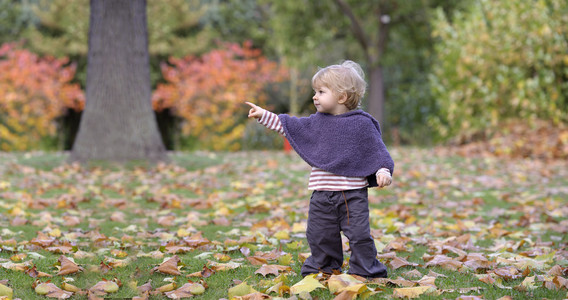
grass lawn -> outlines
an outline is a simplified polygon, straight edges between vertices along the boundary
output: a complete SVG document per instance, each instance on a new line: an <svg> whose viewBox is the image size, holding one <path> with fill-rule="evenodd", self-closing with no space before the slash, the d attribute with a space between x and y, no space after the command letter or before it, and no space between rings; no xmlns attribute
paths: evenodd
<svg viewBox="0 0 568 300"><path fill-rule="evenodd" d="M291 298L289 290L299 290L301 261L310 253L304 234L310 194L306 186L310 168L295 154L250 151L234 153L171 153L172 164L158 166L93 164L86 166L65 164L66 153L0 153L0 283L12 289L14 298L43 299L33 286L50 286L52 296L86 299L89 289L94 294L97 286L117 284L118 290L99 297L115 298L168 299L159 289L182 292L186 283L205 286L204 294L195 291L194 299L218 299L242 296L255 290L276 298ZM398 148L390 150L396 164L393 185L385 189L370 189L371 227L380 259L389 269L389 279L350 283L343 276L317 276L322 287L292 296L299 298L334 299L333 286L351 287L351 296L373 299L416 297L420 299L455 299L467 296L476 296L485 299L563 299L568 297L568 161L509 160L498 158L467 158L439 153L432 149ZM65 294L57 289L68 284L76 286L81 292ZM136 287L151 286L147 294L140 293ZM316 281L304 286L309 290L317 285ZM274 268L261 268L264 263Z"/></svg>

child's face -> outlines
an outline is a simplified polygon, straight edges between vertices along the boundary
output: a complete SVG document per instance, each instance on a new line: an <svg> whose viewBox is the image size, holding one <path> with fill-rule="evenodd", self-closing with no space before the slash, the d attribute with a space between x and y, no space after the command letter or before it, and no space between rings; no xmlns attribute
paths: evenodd
<svg viewBox="0 0 568 300"><path fill-rule="evenodd" d="M313 97L314 104L318 112L331 114L338 115L349 111L343 103L341 98L329 88L324 86L316 87L314 89L315 93Z"/></svg>

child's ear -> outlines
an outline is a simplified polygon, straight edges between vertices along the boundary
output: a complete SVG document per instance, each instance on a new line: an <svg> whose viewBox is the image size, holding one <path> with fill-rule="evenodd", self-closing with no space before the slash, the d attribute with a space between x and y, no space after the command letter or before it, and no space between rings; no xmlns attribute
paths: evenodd
<svg viewBox="0 0 568 300"><path fill-rule="evenodd" d="M344 92L339 95L338 103L340 104L344 104L347 100L347 94Z"/></svg>

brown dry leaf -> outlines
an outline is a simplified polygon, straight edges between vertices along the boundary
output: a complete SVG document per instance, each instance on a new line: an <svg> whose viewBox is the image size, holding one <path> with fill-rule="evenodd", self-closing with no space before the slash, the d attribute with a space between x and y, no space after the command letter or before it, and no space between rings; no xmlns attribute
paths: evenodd
<svg viewBox="0 0 568 300"><path fill-rule="evenodd" d="M148 292L152 290L153 289L151 284L152 282L152 280L150 278L146 283L142 285L137 287L138 292L141 293Z"/></svg>
<svg viewBox="0 0 568 300"><path fill-rule="evenodd" d="M271 265L263 264L256 272L255 270L255 274L260 274L264 276L265 277L269 274L271 274L277 276L279 272L275 265Z"/></svg>
<svg viewBox="0 0 568 300"><path fill-rule="evenodd" d="M271 250L273 251L267 252L263 252L259 251L255 252L255 257L260 257L267 260L276 260L284 255L288 254L287 253L283 251L276 249Z"/></svg>
<svg viewBox="0 0 568 300"><path fill-rule="evenodd" d="M207 267L205 264L202 270L202 271L197 272L186 275L188 277L198 277L207 278L216 272L214 270Z"/></svg>
<svg viewBox="0 0 568 300"><path fill-rule="evenodd" d="M341 292L332 300L353 300L357 298L358 294L356 291L351 291L345 290Z"/></svg>
<svg viewBox="0 0 568 300"><path fill-rule="evenodd" d="M68 243L66 244L57 246L47 247L46 250L55 253L68 254L72 252L73 251L73 247L69 244Z"/></svg>
<svg viewBox="0 0 568 300"><path fill-rule="evenodd" d="M31 268L27 268L26 266L26 270L24 272L29 276L33 278L44 277L52 277L52 275L37 270L36 266L35 265Z"/></svg>
<svg viewBox="0 0 568 300"><path fill-rule="evenodd" d="M495 267L495 263L485 260L472 259L464 262L463 265L465 266L474 272L479 272L493 269Z"/></svg>
<svg viewBox="0 0 568 300"><path fill-rule="evenodd" d="M493 270L493 273L506 280L511 280L515 279L520 278L523 276L519 269L515 267L510 266L508 267L504 267Z"/></svg>
<svg viewBox="0 0 568 300"><path fill-rule="evenodd" d="M436 255L435 257L425 264L425 267L435 266L439 266L445 269L453 271L457 271L463 264L462 262L456 260L449 257L445 255Z"/></svg>
<svg viewBox="0 0 568 300"><path fill-rule="evenodd" d="M436 277L433 277L425 275L419 280L416 282L421 286L430 286L437 289L437 287L435 284Z"/></svg>
<svg viewBox="0 0 568 300"><path fill-rule="evenodd" d="M150 292L146 291L142 293L141 294L140 296L136 296L131 299L134 300L149 300L149 293Z"/></svg>
<svg viewBox="0 0 568 300"><path fill-rule="evenodd" d="M69 227L73 227L78 225L82 222L81 221L78 216L73 216L65 215L67 216L63 216L62 218L64 222L64 226Z"/></svg>
<svg viewBox="0 0 568 300"><path fill-rule="evenodd" d="M107 264L104 260L100 262L99 269L103 275L104 274L105 274L112 270L113 268L112 266L108 264Z"/></svg>
<svg viewBox="0 0 568 300"><path fill-rule="evenodd" d="M166 216L162 216L158 218L157 223L162 226L166 227L170 227L174 226L174 222L176 218L176 216L174 215L170 215Z"/></svg>
<svg viewBox="0 0 568 300"><path fill-rule="evenodd" d="M174 256L168 259L161 264L159 266L152 269L152 273L156 271L166 274L173 275L181 275L181 273L179 269L178 270L178 265L181 261L181 259L176 255L174 255Z"/></svg>
<svg viewBox="0 0 568 300"><path fill-rule="evenodd" d="M265 264L256 271L255 274L260 274L266 277L266 275L271 274L278 276L279 272L288 272L292 271L292 268L288 266L274 265L267 265Z"/></svg>
<svg viewBox="0 0 568 300"><path fill-rule="evenodd" d="M74 262L68 258L63 255L61 255L58 260L58 262L61 266L60 271L56 274L59 275L66 275L75 273L80 272L84 270L82 267L80 267Z"/></svg>
<svg viewBox="0 0 568 300"><path fill-rule="evenodd" d="M210 244L211 242L206 238L202 237L202 236L201 232L198 233L193 235L189 237L184 237L183 240L186 244L187 246L191 247L196 248L200 246Z"/></svg>
<svg viewBox="0 0 568 300"><path fill-rule="evenodd" d="M30 242L32 244L37 245L41 247L47 247L54 243L56 239L47 235L46 234L42 232L38 232L38 233L37 237L33 238Z"/></svg>
<svg viewBox="0 0 568 300"><path fill-rule="evenodd" d="M411 266L416 267L420 264L408 262L406 259L398 257L395 257L389 264L393 270L395 270L399 268L407 266Z"/></svg>
<svg viewBox="0 0 568 300"><path fill-rule="evenodd" d="M398 279L380 278L373 278L370 282L379 284L380 285L385 286L406 287L413 287L417 285L417 283L416 282L407 280L401 277L396 278Z"/></svg>
<svg viewBox="0 0 568 300"><path fill-rule="evenodd" d="M251 256L245 258L253 265L260 265L267 264L267 260L263 258L255 256L249 257Z"/></svg>
<svg viewBox="0 0 568 300"><path fill-rule="evenodd" d="M479 280L487 284L494 284L496 281L492 276L488 275L483 275L483 276L479 278Z"/></svg>
<svg viewBox="0 0 568 300"><path fill-rule="evenodd" d="M563 289L561 288L568 289L568 279L559 276L555 276L552 281L558 289Z"/></svg>
<svg viewBox="0 0 568 300"><path fill-rule="evenodd" d="M552 276L568 276L568 267L561 267L560 265L556 265L552 267L546 274Z"/></svg>
<svg viewBox="0 0 568 300"><path fill-rule="evenodd" d="M170 246L165 246L166 253L171 254L184 253L194 250L191 248L186 246L176 245L168 245Z"/></svg>

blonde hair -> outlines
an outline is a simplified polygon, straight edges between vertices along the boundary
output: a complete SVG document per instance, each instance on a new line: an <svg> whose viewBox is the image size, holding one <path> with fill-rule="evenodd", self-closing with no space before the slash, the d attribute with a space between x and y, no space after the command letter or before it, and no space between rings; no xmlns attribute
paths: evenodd
<svg viewBox="0 0 568 300"><path fill-rule="evenodd" d="M312 87L315 89L324 86L330 89L338 95L346 94L346 99L345 106L350 110L357 109L360 105L361 99L364 97L367 84L365 80L365 76L363 71L359 64L350 60L346 60L341 65L332 65L319 69L312 78Z"/></svg>

